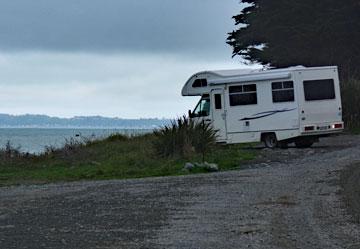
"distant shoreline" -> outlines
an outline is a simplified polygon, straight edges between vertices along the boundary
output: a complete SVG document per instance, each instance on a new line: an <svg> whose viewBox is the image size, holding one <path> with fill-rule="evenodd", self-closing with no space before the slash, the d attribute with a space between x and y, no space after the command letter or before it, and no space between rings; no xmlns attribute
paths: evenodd
<svg viewBox="0 0 360 249"><path fill-rule="evenodd" d="M168 119L148 118L132 119L112 118L99 116L79 116L71 118L66 118L52 117L45 115L34 115L30 114L22 115L18 115L0 114L0 128L3 129L74 129L115 129L130 130L134 129L139 130L150 130L161 127L170 122Z"/></svg>

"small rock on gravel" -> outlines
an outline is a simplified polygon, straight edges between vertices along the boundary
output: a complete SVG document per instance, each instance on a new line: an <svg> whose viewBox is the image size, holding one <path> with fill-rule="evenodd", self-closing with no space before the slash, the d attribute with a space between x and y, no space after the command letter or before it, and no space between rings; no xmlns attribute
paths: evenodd
<svg viewBox="0 0 360 249"><path fill-rule="evenodd" d="M195 168L194 164L188 162L188 163L185 164L184 168L185 170L189 170L189 171Z"/></svg>
<svg viewBox="0 0 360 249"><path fill-rule="evenodd" d="M188 163L190 162L186 163L183 169L184 170L190 171L195 169L196 168L203 169L209 172L215 172L219 171L219 166L217 164L213 163L203 162L205 163Z"/></svg>

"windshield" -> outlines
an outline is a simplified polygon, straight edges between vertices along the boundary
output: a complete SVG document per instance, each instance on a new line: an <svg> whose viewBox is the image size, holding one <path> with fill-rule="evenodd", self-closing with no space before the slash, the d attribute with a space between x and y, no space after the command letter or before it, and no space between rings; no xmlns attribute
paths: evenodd
<svg viewBox="0 0 360 249"><path fill-rule="evenodd" d="M193 112L193 116L196 117L200 117L209 116L210 112L210 98L208 97L203 97L199 102L194 111Z"/></svg>

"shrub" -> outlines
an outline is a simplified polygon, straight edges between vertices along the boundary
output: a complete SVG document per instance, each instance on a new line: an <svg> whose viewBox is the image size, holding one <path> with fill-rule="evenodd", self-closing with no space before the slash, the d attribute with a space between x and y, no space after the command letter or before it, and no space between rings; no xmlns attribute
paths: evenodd
<svg viewBox="0 0 360 249"><path fill-rule="evenodd" d="M45 146L44 149L44 155L48 156L49 155L53 155L57 150L57 148L53 145L47 145L49 146Z"/></svg>
<svg viewBox="0 0 360 249"><path fill-rule="evenodd" d="M71 137L72 138L68 139L66 137L65 142L63 148L64 151L68 153L70 153L74 152L78 149L84 146L85 144L84 142Z"/></svg>
<svg viewBox="0 0 360 249"><path fill-rule="evenodd" d="M9 140L8 140L5 145L5 147L0 149L0 155L4 158L18 158L22 156L23 154L19 151L21 150L21 146L15 147L12 144Z"/></svg>
<svg viewBox="0 0 360 249"><path fill-rule="evenodd" d="M157 153L165 157L178 156L187 158L194 153L202 153L204 161L205 154L216 142L216 131L213 129L211 124L203 122L196 122L184 116L171 121L171 123L154 132L156 138L154 144L155 149Z"/></svg>
<svg viewBox="0 0 360 249"><path fill-rule="evenodd" d="M128 141L130 137L129 136L118 133L113 133L115 134L112 134L106 138L106 141L113 142L124 141Z"/></svg>

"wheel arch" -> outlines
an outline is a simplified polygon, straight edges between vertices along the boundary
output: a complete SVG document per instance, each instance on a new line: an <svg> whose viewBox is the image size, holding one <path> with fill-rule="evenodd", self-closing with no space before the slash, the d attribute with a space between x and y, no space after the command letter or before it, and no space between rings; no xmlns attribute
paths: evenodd
<svg viewBox="0 0 360 249"><path fill-rule="evenodd" d="M278 137L276 133L277 132L262 132L260 137L260 141L263 142L265 141L265 137L272 134L275 135L276 139L278 139Z"/></svg>

